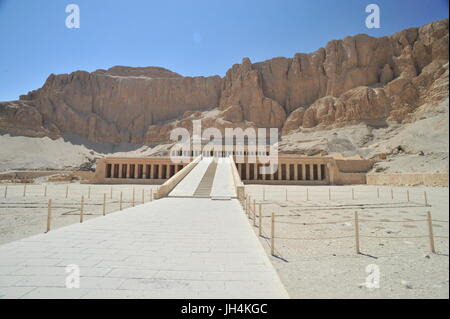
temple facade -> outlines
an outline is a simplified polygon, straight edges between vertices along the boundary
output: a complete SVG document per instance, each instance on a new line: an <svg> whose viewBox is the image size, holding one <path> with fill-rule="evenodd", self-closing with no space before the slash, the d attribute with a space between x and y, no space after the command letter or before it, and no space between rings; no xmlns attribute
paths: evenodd
<svg viewBox="0 0 450 319"><path fill-rule="evenodd" d="M170 157L107 157L97 161L95 176L93 183L103 183L162 184L181 170L197 156L221 158L231 156L242 181L246 184L260 184L327 185L366 184L366 174L372 167L374 161L361 159L341 159L328 156L312 156L278 155L275 172L268 174L262 174L261 167L269 165L250 155L258 155L249 153L238 154L234 152L207 152L180 153Z"/></svg>

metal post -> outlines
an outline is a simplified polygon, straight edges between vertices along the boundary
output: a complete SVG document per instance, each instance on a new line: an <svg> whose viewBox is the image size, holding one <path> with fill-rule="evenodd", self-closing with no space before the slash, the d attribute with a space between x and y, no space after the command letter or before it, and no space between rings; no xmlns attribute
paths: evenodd
<svg viewBox="0 0 450 319"><path fill-rule="evenodd" d="M289 189L285 188L285 200L287 203L288 199L288 190Z"/></svg>
<svg viewBox="0 0 450 319"><path fill-rule="evenodd" d="M8 187L6 184L5 189L4 197L6 198L7 196Z"/></svg>
<svg viewBox="0 0 450 319"><path fill-rule="evenodd" d="M410 198L409 189L407 189L407 201L410 202Z"/></svg>
<svg viewBox="0 0 450 319"><path fill-rule="evenodd" d="M329 194L328 198L329 196L329 201L331 201L331 189L329 186L328 191L328 196Z"/></svg>
<svg viewBox="0 0 450 319"><path fill-rule="evenodd" d="M65 198L69 197L68 196L68 185L66 185L66 191Z"/></svg>
<svg viewBox="0 0 450 319"><path fill-rule="evenodd" d="M26 184L24 184L23 196L25 197L26 195Z"/></svg>
<svg viewBox="0 0 450 319"><path fill-rule="evenodd" d="M379 187L378 189L377 187L377 199L381 198L380 197Z"/></svg>
<svg viewBox="0 0 450 319"><path fill-rule="evenodd" d="M112 199L113 192L113 188L111 185L110 190L110 199Z"/></svg>
<svg viewBox="0 0 450 319"><path fill-rule="evenodd" d="M120 193L120 201L119 199L120 207L119 205L121 211L122 209L122 205L123 207L122 202L122 190Z"/></svg>
<svg viewBox="0 0 450 319"><path fill-rule="evenodd" d="M427 193L428 192L424 191L424 198L425 206L429 206L428 203L427 197Z"/></svg>
<svg viewBox="0 0 450 319"><path fill-rule="evenodd" d="M394 195L393 188L391 188L391 200L395 199L394 198Z"/></svg>
<svg viewBox="0 0 450 319"><path fill-rule="evenodd" d="M91 188L89 185L88 190L88 199L90 199L91 192Z"/></svg>
<svg viewBox="0 0 450 319"><path fill-rule="evenodd" d="M309 200L309 189L307 186L306 191L306 199Z"/></svg>
<svg viewBox="0 0 450 319"><path fill-rule="evenodd" d="M354 188L351 189L352 193L352 200L354 200L355 199L354 194Z"/></svg>
<svg viewBox="0 0 450 319"><path fill-rule="evenodd" d="M146 203L145 202L145 196L144 189L142 189L142 204Z"/></svg>

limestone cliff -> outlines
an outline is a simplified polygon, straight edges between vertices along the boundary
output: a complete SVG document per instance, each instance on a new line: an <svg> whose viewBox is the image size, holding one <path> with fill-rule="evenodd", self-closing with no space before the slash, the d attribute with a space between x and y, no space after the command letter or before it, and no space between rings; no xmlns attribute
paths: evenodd
<svg viewBox="0 0 450 319"><path fill-rule="evenodd" d="M361 34L329 42L326 47L309 54L297 54L292 58L277 58L253 64L247 57L239 64L233 65L224 77L184 77L163 68L134 68L119 66L90 73L79 70L70 74L50 75L42 88L22 96L20 100L0 103L0 131L29 136L47 136L54 138L67 133L79 135L92 141L117 143L122 142L156 144L167 140L171 128L178 126L190 128L191 119L203 119L204 126L229 127L278 127L285 135L306 128L327 128L347 125L363 121L373 121L381 123L410 121L409 114L424 103L439 102L448 95L448 18L421 27L404 30L390 36L376 38Z"/></svg>

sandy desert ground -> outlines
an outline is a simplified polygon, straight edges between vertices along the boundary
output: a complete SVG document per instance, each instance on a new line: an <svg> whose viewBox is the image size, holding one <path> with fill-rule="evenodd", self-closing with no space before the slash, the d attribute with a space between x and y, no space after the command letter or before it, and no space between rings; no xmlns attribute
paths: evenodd
<svg viewBox="0 0 450 319"><path fill-rule="evenodd" d="M275 256L271 259L291 297L296 298L449 298L449 247L448 242L449 228L448 188L414 187L377 187L373 186L335 187L322 186L308 187L308 201L305 186L272 186L252 185L246 187L247 192L258 203L262 203L263 237L259 238L270 255L271 214L275 212L275 237L303 239L275 239ZM376 264L380 272L379 288L368 288L364 285L367 277L366 266ZM427 222L427 211L431 211L435 239L436 255L430 252ZM360 221L360 240L361 254L356 254L355 244L354 212L357 211ZM424 205L424 189L427 193L429 208ZM326 239L331 237L345 237L337 239ZM352 200L352 187L355 192ZM409 189L409 202L406 196ZM256 234L260 231L255 227Z"/></svg>
<svg viewBox="0 0 450 319"><path fill-rule="evenodd" d="M80 222L81 198L83 194L84 207L83 220L100 217L103 213L103 197L105 193L105 214L120 210L120 196L122 192L122 209L133 206L133 188L134 190L135 205L139 205L143 201L148 202L158 186L154 185L93 185L74 183L45 183L41 184L0 184L0 244L2 244L47 231L48 200L52 199L52 214L51 229L53 229ZM47 186L47 194L44 193ZM26 188L24 197L24 186Z"/></svg>
<svg viewBox="0 0 450 319"><path fill-rule="evenodd" d="M349 186L278 186L248 185L246 191L257 204L262 203L262 235L259 239L270 256L271 214L276 213L275 237L303 239L275 239L275 257L270 257L282 281L292 298L449 298L449 247L448 243L449 227L448 188L427 187ZM1 184L0 189L0 244L37 234L46 231L48 199L53 198L52 229L79 222L81 194L84 198L84 219L101 218L103 207L103 194L106 194L106 214L119 210L119 198L122 191L124 209L132 205L133 187L135 191L135 206L142 202L142 190L146 201L150 200L150 192L156 190L157 185L93 185L73 183L45 183L41 184L27 184L24 197L24 184ZM376 265L380 273L380 288L367 288L364 284L368 275L365 268L369 265ZM357 210L360 221L361 254L355 253L355 241L354 214ZM432 215L436 255L430 252L427 218L428 210ZM259 225L258 216L255 221L249 218L249 223ZM425 189L429 206L425 206L424 193ZM260 228L254 227L257 236ZM67 199L65 192L69 184ZM46 185L48 194L44 197ZM4 198L6 185L8 189Z"/></svg>

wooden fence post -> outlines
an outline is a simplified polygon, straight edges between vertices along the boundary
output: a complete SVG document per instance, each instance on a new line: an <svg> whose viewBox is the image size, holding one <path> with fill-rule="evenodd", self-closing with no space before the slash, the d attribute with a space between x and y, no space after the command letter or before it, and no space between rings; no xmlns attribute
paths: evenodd
<svg viewBox="0 0 450 319"><path fill-rule="evenodd" d="M256 228L256 202L257 201L253 200L253 224Z"/></svg>
<svg viewBox="0 0 450 319"><path fill-rule="evenodd" d="M428 192L424 191L424 198L425 206L430 206L428 204L427 193Z"/></svg>
<svg viewBox="0 0 450 319"><path fill-rule="evenodd" d="M330 202L331 200L331 189L329 186L328 190L328 194L329 196L328 197Z"/></svg>
<svg viewBox="0 0 450 319"><path fill-rule="evenodd" d="M407 189L407 201L410 202L410 198L409 189Z"/></svg>
<svg viewBox="0 0 450 319"><path fill-rule="evenodd" d="M135 205L135 189L133 186L132 199L132 207L136 206Z"/></svg>
<svg viewBox="0 0 450 319"><path fill-rule="evenodd" d="M244 209L247 216L248 216L249 212L248 214L248 195L246 195L245 198L245 206L244 204L245 209Z"/></svg>
<svg viewBox="0 0 450 319"><path fill-rule="evenodd" d="M82 195L81 198L80 213L80 223L84 222L83 221L84 209L84 195Z"/></svg>
<svg viewBox="0 0 450 319"><path fill-rule="evenodd" d="M309 200L309 189L307 186L306 191L306 199Z"/></svg>
<svg viewBox="0 0 450 319"><path fill-rule="evenodd" d="M393 188L391 188L391 200L395 199L394 198L394 195Z"/></svg>
<svg viewBox="0 0 450 319"><path fill-rule="evenodd" d="M106 193L104 193L103 200L103 216L105 216L106 212Z"/></svg>
<svg viewBox="0 0 450 319"><path fill-rule="evenodd" d="M90 199L91 195L91 188L89 185L88 190L88 199Z"/></svg>
<svg viewBox="0 0 450 319"><path fill-rule="evenodd" d="M7 195L8 187L6 184L5 189L4 196L6 199Z"/></svg>
<svg viewBox="0 0 450 319"><path fill-rule="evenodd" d="M355 199L354 194L354 188L351 189L352 195L352 200L354 200Z"/></svg>
<svg viewBox="0 0 450 319"><path fill-rule="evenodd" d="M377 187L377 199L381 198L380 197L379 187L378 189Z"/></svg>
<svg viewBox="0 0 450 319"><path fill-rule="evenodd" d="M46 232L49 232L51 228L51 215L52 205L52 201L53 200L49 199L48 204L48 209L47 224L47 228Z"/></svg>
<svg viewBox="0 0 450 319"><path fill-rule="evenodd" d="M23 196L25 197L26 195L26 184L24 184Z"/></svg>
<svg viewBox="0 0 450 319"><path fill-rule="evenodd" d="M259 226L258 233L259 231L259 236L262 236L262 205L260 202L259 207Z"/></svg>
<svg viewBox="0 0 450 319"><path fill-rule="evenodd" d="M274 256L275 256L275 246L274 248L275 242L275 215L276 214L272 213L271 224L271 255Z"/></svg>
<svg viewBox="0 0 450 319"><path fill-rule="evenodd" d="M120 208L120 212L122 209L122 190L120 193L120 201L119 199L120 207L119 205Z"/></svg>
<svg viewBox="0 0 450 319"><path fill-rule="evenodd" d="M436 253L435 248L434 237L433 233L432 220L431 212L429 211L428 210L427 214L428 230L429 234L430 248L432 253Z"/></svg>
<svg viewBox="0 0 450 319"><path fill-rule="evenodd" d="M360 243L359 226L358 213L356 210L354 213L355 232L356 252L358 254L360 254Z"/></svg>
<svg viewBox="0 0 450 319"><path fill-rule="evenodd" d="M111 185L110 190L110 199L112 199L113 192L113 188Z"/></svg>
<svg viewBox="0 0 450 319"><path fill-rule="evenodd" d="M247 201L247 213L249 219L251 216L251 198L252 197L248 196Z"/></svg>
<svg viewBox="0 0 450 319"><path fill-rule="evenodd" d="M45 185L44 190L44 197L48 196L47 195L47 185Z"/></svg>
<svg viewBox="0 0 450 319"><path fill-rule="evenodd" d="M69 188L67 183L66 187L66 191L65 198L68 198L68 188Z"/></svg>
<svg viewBox="0 0 450 319"><path fill-rule="evenodd" d="M287 203L288 199L288 190L289 189L285 188L285 200Z"/></svg>
<svg viewBox="0 0 450 319"><path fill-rule="evenodd" d="M142 204L146 203L145 202L145 196L144 189L142 189Z"/></svg>

